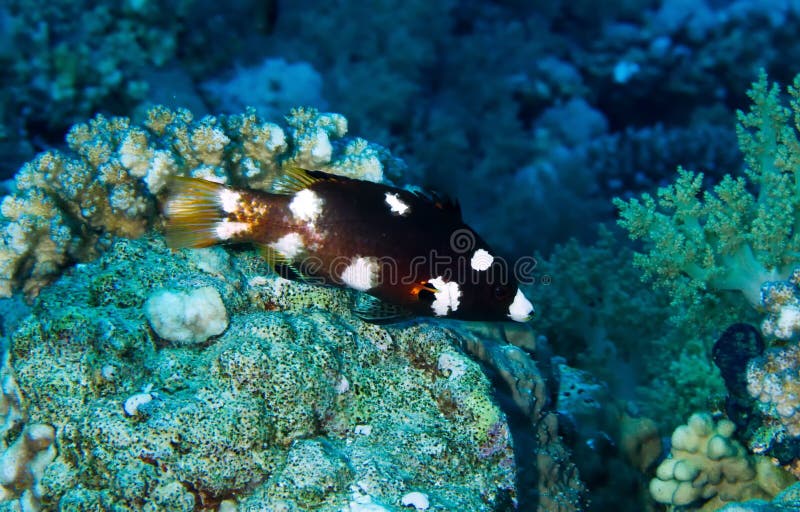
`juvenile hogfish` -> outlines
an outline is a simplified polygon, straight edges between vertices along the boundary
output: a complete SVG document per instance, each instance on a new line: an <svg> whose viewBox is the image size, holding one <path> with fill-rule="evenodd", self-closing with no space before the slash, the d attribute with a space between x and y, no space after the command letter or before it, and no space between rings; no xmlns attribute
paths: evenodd
<svg viewBox="0 0 800 512"><path fill-rule="evenodd" d="M293 273L311 282L353 288L372 297L356 309L361 318L383 322L411 314L472 320L503 320L528 321L534 310L504 263L475 232L464 223L457 204L434 196L370 182L356 180L317 171L294 169L281 178L272 193L226 186L202 179L179 177L172 180L165 208L167 241L171 247L203 247L225 242L245 242L258 244L269 263L275 268L291 269Z"/></svg>

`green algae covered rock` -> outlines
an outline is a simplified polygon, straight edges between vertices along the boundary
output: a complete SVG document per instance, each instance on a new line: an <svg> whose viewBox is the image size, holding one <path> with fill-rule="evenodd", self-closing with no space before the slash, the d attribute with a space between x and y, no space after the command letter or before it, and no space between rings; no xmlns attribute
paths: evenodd
<svg viewBox="0 0 800 512"><path fill-rule="evenodd" d="M490 384L478 365L458 351L459 335L451 328L423 322L384 327L364 323L349 313L350 292L287 281L273 275L255 252L230 253L221 248L175 252L166 249L160 237L118 241L96 262L76 266L54 284L43 289L30 314L10 333L11 361L29 423L53 426L58 454L42 473L40 503L45 509L82 510L382 510L402 509L402 503L424 494L431 510L501 510L512 506L516 498L514 457L505 417L490 396ZM221 299L229 322L223 332L191 345L159 338L146 305L152 296L165 293L188 297L193 290L211 288Z"/></svg>

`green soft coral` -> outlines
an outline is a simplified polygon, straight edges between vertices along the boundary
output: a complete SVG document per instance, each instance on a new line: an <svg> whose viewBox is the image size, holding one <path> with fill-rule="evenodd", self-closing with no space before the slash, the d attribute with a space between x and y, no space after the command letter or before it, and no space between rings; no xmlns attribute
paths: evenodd
<svg viewBox="0 0 800 512"><path fill-rule="evenodd" d="M635 255L635 263L650 278L670 292L674 303L695 306L717 302L719 291L734 290L742 292L751 305L759 305L761 285L765 282L785 279L797 263L800 245L800 147L797 134L800 129L800 74L788 89L790 109L784 105L779 87L768 83L766 75L763 71L748 93L753 103L748 113L738 112L737 136L746 162L745 176L727 176L710 191L702 189L703 175L679 168L676 183L658 190L656 198L648 194L627 201L617 198L614 203L620 210L620 225L628 231L631 238L646 241L646 251Z"/></svg>

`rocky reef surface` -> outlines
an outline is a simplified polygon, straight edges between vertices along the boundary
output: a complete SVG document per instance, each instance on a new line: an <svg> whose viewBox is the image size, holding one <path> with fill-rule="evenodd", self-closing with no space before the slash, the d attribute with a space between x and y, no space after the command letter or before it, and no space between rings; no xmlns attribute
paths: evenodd
<svg viewBox="0 0 800 512"><path fill-rule="evenodd" d="M289 281L274 275L257 252L218 248L171 252L157 234L136 240L118 239L100 259L73 267L38 295L28 315L5 325L9 350L3 372L3 460L13 457L17 465L3 475L4 511L21 508L75 510L393 510L407 506L431 510L501 510L515 506L521 493L534 493L539 510L576 510L582 486L556 434L555 418L544 411L546 393L543 379L518 347L504 351L462 327L420 321L385 327L362 322L350 313L351 294L346 291ZM462 347L484 354L516 388L515 402L526 403L537 448L529 454L540 468L538 488L517 489L515 453L506 416L492 398L490 383L479 365L461 351ZM513 375L515 368L527 371L527 380Z"/></svg>

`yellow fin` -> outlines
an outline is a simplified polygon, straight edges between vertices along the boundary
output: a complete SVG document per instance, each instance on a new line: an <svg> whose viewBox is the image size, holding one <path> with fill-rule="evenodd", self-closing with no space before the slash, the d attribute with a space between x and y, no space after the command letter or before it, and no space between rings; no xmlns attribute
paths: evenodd
<svg viewBox="0 0 800 512"><path fill-rule="evenodd" d="M331 178L335 176L319 171L314 171L297 167L291 167L284 171L284 173L273 182L271 188L272 193L283 195L290 195L307 188L316 182Z"/></svg>
<svg viewBox="0 0 800 512"><path fill-rule="evenodd" d="M168 189L169 193L165 203L164 212L166 219L166 238L168 246L174 249L188 247L205 247L213 245L222 241L218 233L218 227L227 219L227 213L220 207L221 195L227 188L221 184L197 178L183 177L172 177L168 183Z"/></svg>

